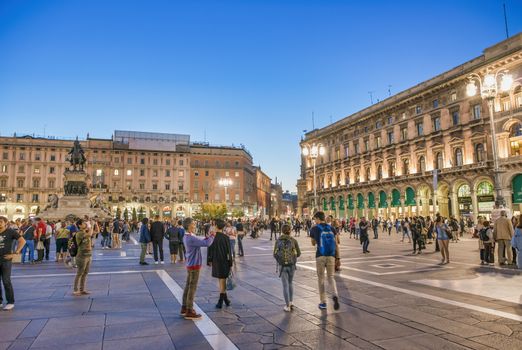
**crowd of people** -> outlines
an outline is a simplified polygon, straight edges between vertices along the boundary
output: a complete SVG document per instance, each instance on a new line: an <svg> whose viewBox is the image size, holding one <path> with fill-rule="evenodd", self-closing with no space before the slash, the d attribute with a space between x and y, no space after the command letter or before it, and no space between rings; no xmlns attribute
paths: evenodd
<svg viewBox="0 0 522 350"><path fill-rule="evenodd" d="M190 218L179 220L161 219L157 215L151 220L144 218L139 222L118 219L100 220L96 217L72 218L48 222L38 217L23 220L9 221L4 217L0 217L0 272L6 300L4 310L14 309L14 293L10 279L12 263L19 256L21 264L39 264L50 259L51 241L55 240L56 253L55 262L63 261L66 265L77 269L73 285L73 295L78 296L91 294L86 287L87 276L90 270L93 247L100 236L100 249L121 249L123 243L132 239L142 247L138 264L147 265L146 256L151 254L155 264L164 264L163 239L168 240L170 263L184 263L187 271L187 280L184 292L181 313L186 319L197 319L202 317L194 311L193 303L202 264L201 247L208 247L207 264L212 267L212 276L218 279L219 295L216 307L230 306L231 302L227 294L227 286L236 256L244 256L243 240L247 235L256 240L264 230L270 229L270 240L276 240L273 253L282 283L285 302L284 311L293 311L293 281L297 260L300 255L299 243L295 238L305 231L316 248L316 264L319 292L319 309L326 309L327 305L325 282L327 281L331 291L334 309L339 309L339 304L334 275L335 271L340 271L341 234L359 240L363 254L369 254L370 238L379 239L379 232L391 236L393 229L403 243L407 238L413 249L413 254L421 254L428 244L434 244L435 251L441 251L441 266L450 263L449 241L457 242L466 234L477 239L481 264L487 265L495 263L495 248L497 248L497 260L500 265L516 265L522 269L522 216L508 219L506 211L502 210L493 224L481 216L475 225L469 220L442 217L438 215L434 218L417 216L400 219L364 218L336 219L321 212L316 212L312 218L300 220L296 218L263 220L251 219L195 221ZM131 235L132 231L139 233L137 242Z"/></svg>

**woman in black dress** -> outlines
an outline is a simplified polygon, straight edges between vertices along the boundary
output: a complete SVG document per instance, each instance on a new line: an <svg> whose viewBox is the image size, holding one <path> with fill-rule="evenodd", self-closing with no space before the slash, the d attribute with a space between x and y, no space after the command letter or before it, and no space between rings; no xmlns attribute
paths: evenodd
<svg viewBox="0 0 522 350"><path fill-rule="evenodd" d="M231 253L230 240L228 236L223 233L223 228L225 227L225 223L222 219L217 219L216 222L217 231L212 245L208 248L207 259L207 264L212 266L212 277L218 278L220 293L219 301L216 305L216 308L221 308L224 301L227 307L231 304L228 298L226 291L226 280L230 273L230 270L233 264L233 261Z"/></svg>

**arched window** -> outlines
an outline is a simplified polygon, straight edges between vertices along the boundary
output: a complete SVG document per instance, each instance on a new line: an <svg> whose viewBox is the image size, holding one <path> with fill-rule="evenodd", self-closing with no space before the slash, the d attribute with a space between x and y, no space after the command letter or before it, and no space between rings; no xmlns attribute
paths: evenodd
<svg viewBox="0 0 522 350"><path fill-rule="evenodd" d="M418 172L425 172L426 170L425 157L423 156L421 156L419 157Z"/></svg>
<svg viewBox="0 0 522 350"><path fill-rule="evenodd" d="M485 154L484 145L481 143L475 145L475 160L477 163L484 162L485 160Z"/></svg>
<svg viewBox="0 0 522 350"><path fill-rule="evenodd" d="M510 137L515 137L522 136L522 124L520 123L514 123L510 128Z"/></svg>
<svg viewBox="0 0 522 350"><path fill-rule="evenodd" d="M435 169L442 169L443 167L443 159L442 152L437 152L435 158Z"/></svg>
<svg viewBox="0 0 522 350"><path fill-rule="evenodd" d="M360 172L358 168L355 172L355 183L359 183L360 181Z"/></svg>
<svg viewBox="0 0 522 350"><path fill-rule="evenodd" d="M403 175L408 175L410 173L409 164L409 160L410 159L407 158L403 159L403 172L402 170Z"/></svg>
<svg viewBox="0 0 522 350"><path fill-rule="evenodd" d="M392 161L388 163L388 177L395 177L396 171L396 165L394 161Z"/></svg>
<svg viewBox="0 0 522 350"><path fill-rule="evenodd" d="M477 187L477 195L489 195L493 194L493 185L488 181L484 181L480 183L479 183Z"/></svg>
<svg viewBox="0 0 522 350"><path fill-rule="evenodd" d="M380 180L381 180L383 176L382 169L382 165L378 165L377 170L377 179Z"/></svg>
<svg viewBox="0 0 522 350"><path fill-rule="evenodd" d="M370 178L371 172L370 167L367 167L365 171L366 179L367 183L368 182L372 179Z"/></svg>
<svg viewBox="0 0 522 350"><path fill-rule="evenodd" d="M456 148L454 152L455 154L455 161L454 159L455 166L462 166L463 164L463 156L461 148Z"/></svg>

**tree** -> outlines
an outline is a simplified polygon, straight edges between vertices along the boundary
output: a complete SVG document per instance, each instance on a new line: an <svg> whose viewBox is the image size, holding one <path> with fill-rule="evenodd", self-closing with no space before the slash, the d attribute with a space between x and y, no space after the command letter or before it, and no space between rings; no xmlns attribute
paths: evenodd
<svg viewBox="0 0 522 350"><path fill-rule="evenodd" d="M138 220L136 208L134 207L133 206L132 213L132 219L135 223Z"/></svg>
<svg viewBox="0 0 522 350"><path fill-rule="evenodd" d="M145 213L145 209L144 207L140 207L138 214L138 219L141 221L144 217L145 219L146 211Z"/></svg>
<svg viewBox="0 0 522 350"><path fill-rule="evenodd" d="M123 215L125 221L128 221L129 215L129 213L128 208L125 208Z"/></svg>
<svg viewBox="0 0 522 350"><path fill-rule="evenodd" d="M243 210L241 209L233 209L232 213L232 217L237 218L241 218L245 216L245 214Z"/></svg>
<svg viewBox="0 0 522 350"><path fill-rule="evenodd" d="M118 221L121 217L121 209L118 207L116 211L116 219L118 219Z"/></svg>
<svg viewBox="0 0 522 350"><path fill-rule="evenodd" d="M226 204L203 203L200 212L195 214L194 217L195 219L200 220L207 221L212 219L216 219L220 218L221 219L226 218L227 213L227 209Z"/></svg>

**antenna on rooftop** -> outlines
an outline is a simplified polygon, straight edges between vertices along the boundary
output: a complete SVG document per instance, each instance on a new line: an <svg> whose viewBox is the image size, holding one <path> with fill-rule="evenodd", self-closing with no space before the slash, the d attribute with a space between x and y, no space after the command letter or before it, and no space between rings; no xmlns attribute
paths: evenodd
<svg viewBox="0 0 522 350"><path fill-rule="evenodd" d="M373 93L376 91L368 91L369 96L370 94L371 105L373 105Z"/></svg>
<svg viewBox="0 0 522 350"><path fill-rule="evenodd" d="M509 38L508 26L506 10L506 5L504 1L503 6L503 8L505 24L506 38Z"/></svg>
<svg viewBox="0 0 522 350"><path fill-rule="evenodd" d="M391 98L391 89L392 85L388 85L388 93Z"/></svg>

